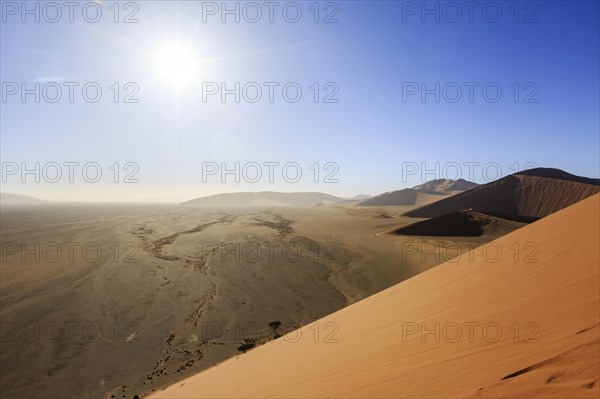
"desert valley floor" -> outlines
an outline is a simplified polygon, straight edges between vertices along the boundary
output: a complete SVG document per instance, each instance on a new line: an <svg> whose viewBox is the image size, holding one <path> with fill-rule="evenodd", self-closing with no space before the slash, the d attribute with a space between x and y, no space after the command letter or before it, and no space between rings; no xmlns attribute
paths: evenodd
<svg viewBox="0 0 600 399"><path fill-rule="evenodd" d="M399 215L412 207L362 207L336 205L303 207L209 209L186 206L58 204L3 208L1 238L4 243L1 280L3 329L2 374L2 397L26 397L43 389L49 397L130 397L138 393L158 389L236 355L241 345L258 345L307 324L437 265L514 229L520 224L492 227L483 236L446 238L440 237L419 238L393 235L386 232L416 221ZM279 321L277 329L268 324ZM30 252L20 250L22 243ZM332 329L322 334L336 334Z"/></svg>

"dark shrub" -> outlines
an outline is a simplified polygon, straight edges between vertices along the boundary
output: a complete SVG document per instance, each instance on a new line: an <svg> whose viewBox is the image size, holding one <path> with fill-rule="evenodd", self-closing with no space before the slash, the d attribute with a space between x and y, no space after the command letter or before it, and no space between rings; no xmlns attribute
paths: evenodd
<svg viewBox="0 0 600 399"><path fill-rule="evenodd" d="M255 347L255 344L253 343L244 343L238 347L238 351L243 351L241 352L246 353L246 351Z"/></svg>
<svg viewBox="0 0 600 399"><path fill-rule="evenodd" d="M269 326L275 330L277 330L281 324L281 322L279 321L276 321L269 323Z"/></svg>

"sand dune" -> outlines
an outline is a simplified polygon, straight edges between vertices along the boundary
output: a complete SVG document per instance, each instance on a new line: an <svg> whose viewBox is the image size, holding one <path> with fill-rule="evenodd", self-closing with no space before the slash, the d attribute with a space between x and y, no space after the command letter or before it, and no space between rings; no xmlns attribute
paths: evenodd
<svg viewBox="0 0 600 399"><path fill-rule="evenodd" d="M505 229L507 233L523 226L523 223L515 222L472 211L463 210L444 215L434 218L418 222L392 230L387 234L402 235L433 236L480 236L484 234L484 231L492 229Z"/></svg>
<svg viewBox="0 0 600 399"><path fill-rule="evenodd" d="M600 394L599 303L600 287L598 243L600 239L600 195L596 195L499 239L495 245L503 252L493 263L481 247L455 261L445 263L283 337L154 394L153 398L214 398L319 397L356 398L363 397L448 398L481 397L597 398ZM533 245L534 252L510 252L516 246L524 249Z"/></svg>
<svg viewBox="0 0 600 399"><path fill-rule="evenodd" d="M241 192L239 193L230 193L220 194L199 198L184 202L185 205L204 206L233 206L237 207L250 206L287 206L291 205L302 206L315 205L341 202L346 200L345 199L324 193L312 192L282 193L283 192L260 192L256 193L248 192Z"/></svg>
<svg viewBox="0 0 600 399"><path fill-rule="evenodd" d="M432 218L464 209L469 209L506 218L529 219L541 218L566 207L599 192L600 188L596 179L589 179L572 175L556 169L538 168L511 175L465 192L405 213L406 216Z"/></svg>
<svg viewBox="0 0 600 399"><path fill-rule="evenodd" d="M454 195L471 189L479 186L479 184L462 179L455 180L449 179L435 179L437 180L432 180L420 185L413 187L416 190L425 193L433 194Z"/></svg>
<svg viewBox="0 0 600 399"><path fill-rule="evenodd" d="M374 197L373 196L368 194L360 194L353 197L352 198L353 201L365 201L370 199Z"/></svg>
<svg viewBox="0 0 600 399"><path fill-rule="evenodd" d="M411 188L387 192L362 201L357 205L366 206L423 206L443 199L448 196L457 194L478 186L478 184L461 179L457 180L445 179L436 179Z"/></svg>
<svg viewBox="0 0 600 399"><path fill-rule="evenodd" d="M37 204L44 203L48 201L42 199L31 196L21 194L11 193L0 193L0 203L2 206L7 205L16 205Z"/></svg>
<svg viewBox="0 0 600 399"><path fill-rule="evenodd" d="M414 189L405 189L383 193L365 201L360 202L358 205L363 206L411 206L415 205L420 206L427 204L446 198L446 196L441 195L429 194L418 191Z"/></svg>

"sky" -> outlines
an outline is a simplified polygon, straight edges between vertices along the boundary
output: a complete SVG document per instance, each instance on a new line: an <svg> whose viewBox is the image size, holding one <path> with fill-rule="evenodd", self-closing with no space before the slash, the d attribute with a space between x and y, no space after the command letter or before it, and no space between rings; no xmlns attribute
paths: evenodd
<svg viewBox="0 0 600 399"><path fill-rule="evenodd" d="M600 149L600 7L598 1L476 1L472 2L342 1L255 2L153 1L41 2L1 1L0 45L2 93L0 127L2 190L54 200L175 202L223 192L256 191L319 191L345 197L365 193L373 195L422 183L435 178L462 178L482 183L534 166L555 167L577 175L599 177Z"/></svg>

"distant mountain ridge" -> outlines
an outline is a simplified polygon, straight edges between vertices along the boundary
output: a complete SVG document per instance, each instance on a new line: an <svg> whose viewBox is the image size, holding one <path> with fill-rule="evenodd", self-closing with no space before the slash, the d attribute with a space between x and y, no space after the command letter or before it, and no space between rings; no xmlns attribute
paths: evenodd
<svg viewBox="0 0 600 399"><path fill-rule="evenodd" d="M288 193L264 191L266 192L249 192L227 193L219 194L198 198L181 203L185 205L204 206L303 206L318 205L342 202L347 201L346 199L323 193L317 192L298 192Z"/></svg>

